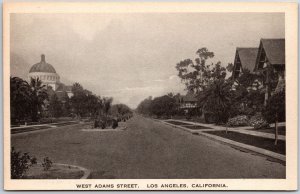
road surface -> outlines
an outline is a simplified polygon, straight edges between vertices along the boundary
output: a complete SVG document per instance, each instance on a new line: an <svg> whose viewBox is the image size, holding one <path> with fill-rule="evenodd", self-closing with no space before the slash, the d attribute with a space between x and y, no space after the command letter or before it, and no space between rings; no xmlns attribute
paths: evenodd
<svg viewBox="0 0 300 194"><path fill-rule="evenodd" d="M66 126L47 131L12 137L12 146L23 152L27 152L36 157L41 161L43 157L48 156L53 162L64 163L82 166L92 171L91 178L150 179L162 178L160 179L203 178L285 178L285 165L269 160L265 157L246 152L244 152L201 136L195 135L139 115L136 115L126 123L127 127L126 131L88 132L81 131L82 126Z"/></svg>

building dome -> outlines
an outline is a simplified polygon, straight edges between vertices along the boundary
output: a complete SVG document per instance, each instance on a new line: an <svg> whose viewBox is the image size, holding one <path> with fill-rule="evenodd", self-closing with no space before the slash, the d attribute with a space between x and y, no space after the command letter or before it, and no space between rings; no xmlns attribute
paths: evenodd
<svg viewBox="0 0 300 194"><path fill-rule="evenodd" d="M54 68L51 64L46 63L45 59L45 55L41 55L41 61L38 63L33 65L30 70L29 73L36 72L41 72L52 73L56 73L55 69Z"/></svg>
<svg viewBox="0 0 300 194"><path fill-rule="evenodd" d="M41 55L41 62L38 63L33 65L30 69L29 71L28 78L29 82L32 79L37 79L37 78L41 80L43 84L47 86L51 86L54 91L56 90L60 82L60 77L56 72L53 66L45 62L45 55Z"/></svg>

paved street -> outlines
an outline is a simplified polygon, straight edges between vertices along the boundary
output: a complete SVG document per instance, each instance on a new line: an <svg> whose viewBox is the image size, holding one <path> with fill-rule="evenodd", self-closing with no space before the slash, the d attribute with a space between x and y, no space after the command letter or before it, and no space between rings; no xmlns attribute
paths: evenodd
<svg viewBox="0 0 300 194"><path fill-rule="evenodd" d="M17 150L26 151L40 159L46 156L50 157L54 162L74 164L90 169L92 171L91 178L145 178L149 179L154 178L285 178L285 166L279 163L267 160L265 157L241 151L201 136L195 135L150 119L136 115L127 122L127 128L125 131L107 132L87 132L81 131L82 126L65 126L47 131L18 136L12 136L12 146L15 146Z"/></svg>

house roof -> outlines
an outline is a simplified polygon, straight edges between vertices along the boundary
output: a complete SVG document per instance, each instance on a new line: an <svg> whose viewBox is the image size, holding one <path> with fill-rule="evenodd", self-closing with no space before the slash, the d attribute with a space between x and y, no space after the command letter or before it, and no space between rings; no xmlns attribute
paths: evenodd
<svg viewBox="0 0 300 194"><path fill-rule="evenodd" d="M258 48L239 48L239 46L236 50L236 51L238 55L243 69L248 69L252 73L255 67L256 57L257 59Z"/></svg>
<svg viewBox="0 0 300 194"><path fill-rule="evenodd" d="M198 101L196 97L193 93L188 92L185 96L181 96L182 101L187 102L197 102Z"/></svg>
<svg viewBox="0 0 300 194"><path fill-rule="evenodd" d="M265 52L269 62L273 65L280 65L285 64L285 39L261 39L261 43L260 46L262 46Z"/></svg>

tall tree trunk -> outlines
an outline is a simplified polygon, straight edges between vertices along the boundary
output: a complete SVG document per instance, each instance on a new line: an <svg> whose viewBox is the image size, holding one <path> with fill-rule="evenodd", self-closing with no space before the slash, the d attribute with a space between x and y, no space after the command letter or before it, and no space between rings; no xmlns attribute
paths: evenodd
<svg viewBox="0 0 300 194"><path fill-rule="evenodd" d="M270 97L271 92L270 89L271 91L270 84L270 68L269 64L267 64L266 71L266 88L265 97L264 104L266 107L267 103L267 102Z"/></svg>
<svg viewBox="0 0 300 194"><path fill-rule="evenodd" d="M38 112L38 108L36 103L34 103L33 106L32 116L31 119L32 117L32 122L37 122L38 120L37 116Z"/></svg>
<svg viewBox="0 0 300 194"><path fill-rule="evenodd" d="M277 145L278 141L278 125L277 112L276 114L275 118L276 116L275 121L275 143L273 144Z"/></svg>

